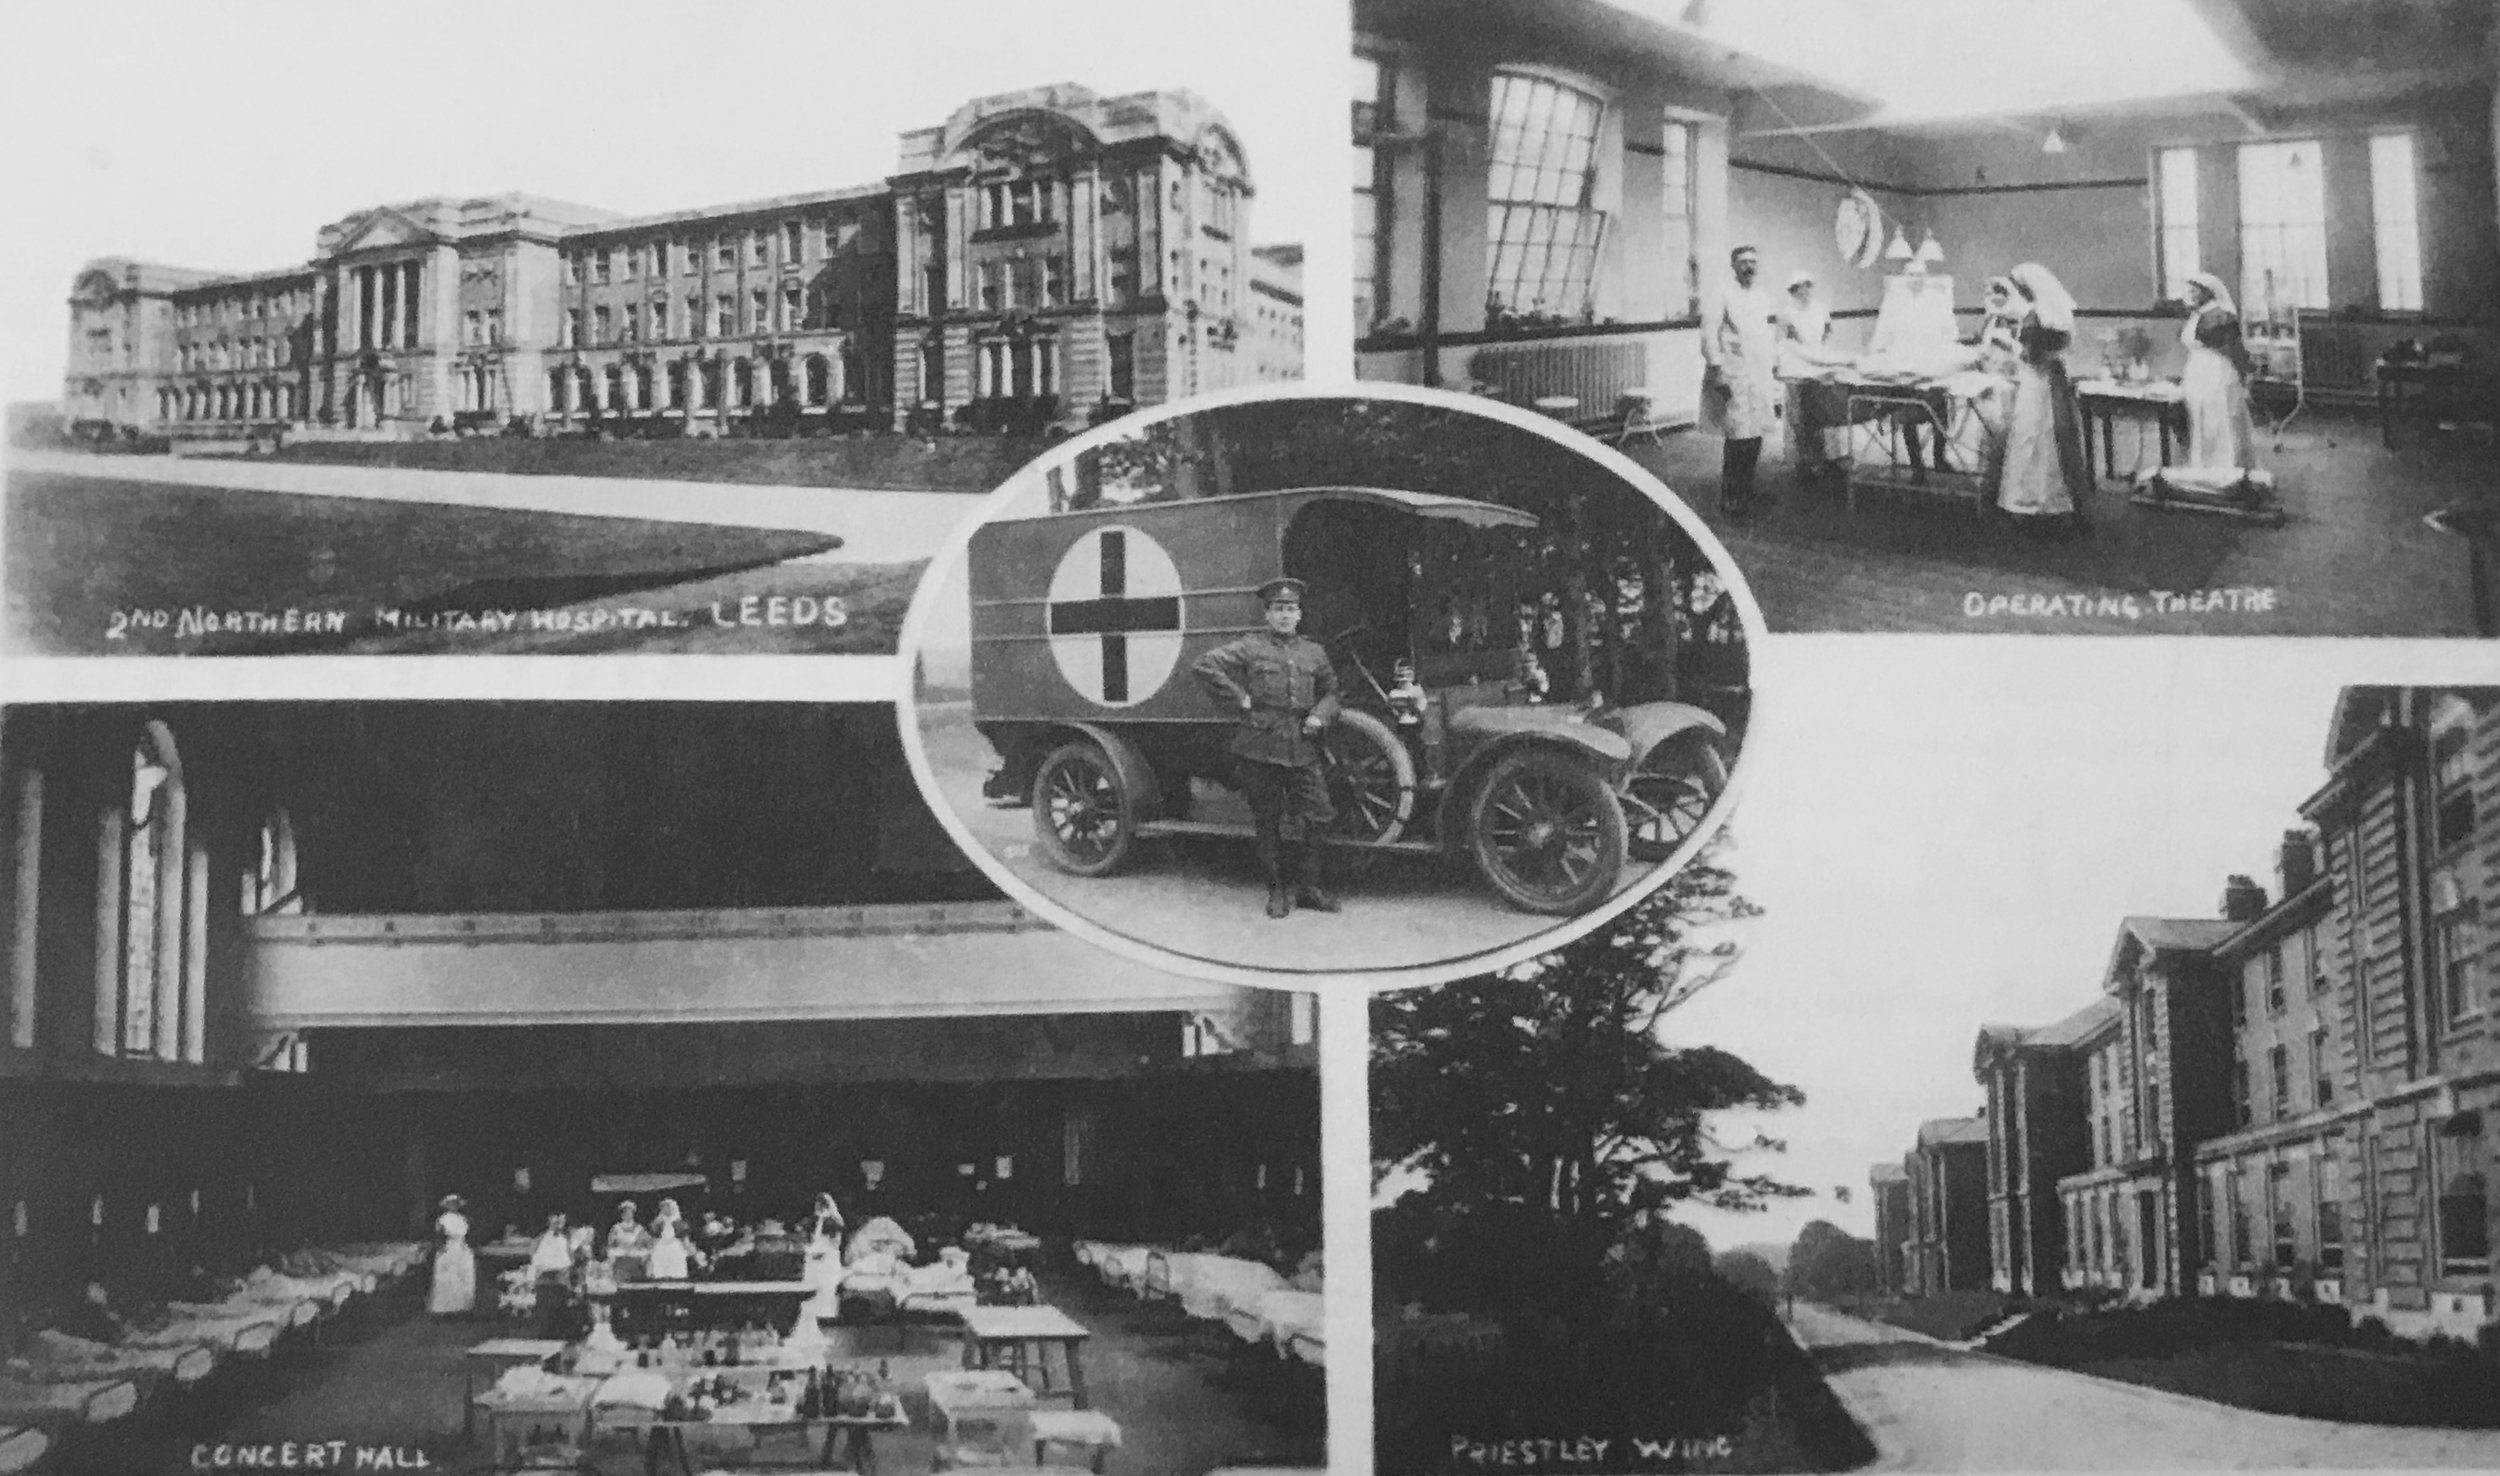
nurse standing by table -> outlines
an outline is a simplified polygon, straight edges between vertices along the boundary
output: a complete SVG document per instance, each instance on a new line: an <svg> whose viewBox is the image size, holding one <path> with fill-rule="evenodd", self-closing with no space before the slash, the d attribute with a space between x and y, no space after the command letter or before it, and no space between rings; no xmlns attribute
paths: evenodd
<svg viewBox="0 0 2500 1476"><path fill-rule="evenodd" d="M2024 307L2009 422L2002 457L1997 506L2032 527L2069 533L2081 530L2084 521L2083 498L2089 483L2078 407L2063 355L2074 334L2074 303L2056 277L2040 264L2024 263L2010 274Z"/></svg>
<svg viewBox="0 0 2500 1476"><path fill-rule="evenodd" d="M1831 313L1816 300L1814 277L1800 270L1789 277L1787 287L1788 302L1782 313L1778 372L1790 385L1791 435L1800 474L1811 476L1838 475L1845 452L1846 391L1828 380L1824 371L1853 362L1854 356L1830 348Z"/></svg>
<svg viewBox="0 0 2500 1476"><path fill-rule="evenodd" d="M2250 470L2255 468L2255 437L2247 390L2249 360L2236 307L2224 282L2216 275L2199 272L2187 279L2187 299L2190 311L2181 337L2187 353L2181 383L2188 424L2187 467L2218 471Z"/></svg>

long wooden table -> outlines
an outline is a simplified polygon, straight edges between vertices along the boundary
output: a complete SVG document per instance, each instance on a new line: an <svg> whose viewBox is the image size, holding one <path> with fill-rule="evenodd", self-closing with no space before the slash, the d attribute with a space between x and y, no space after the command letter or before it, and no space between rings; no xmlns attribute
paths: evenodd
<svg viewBox="0 0 2500 1476"><path fill-rule="evenodd" d="M1090 1407L1082 1367L1082 1349L1091 1331L1054 1307L1046 1306L975 1306L959 1313L968 1334L964 1364L966 1370L1012 1372L1029 1385L1038 1398L1068 1398L1078 1410ZM1054 1377L1049 1354L1052 1347L1059 1349L1061 1373Z"/></svg>

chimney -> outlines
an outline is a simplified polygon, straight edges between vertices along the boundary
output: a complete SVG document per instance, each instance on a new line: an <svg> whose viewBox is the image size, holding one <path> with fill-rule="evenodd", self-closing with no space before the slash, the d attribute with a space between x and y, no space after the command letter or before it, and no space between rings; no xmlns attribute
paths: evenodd
<svg viewBox="0 0 2500 1476"><path fill-rule="evenodd" d="M2235 922L2247 922L2263 914L2268 906L2267 892L2246 875L2233 874L2227 878L2221 906L2224 920Z"/></svg>
<svg viewBox="0 0 2500 1476"><path fill-rule="evenodd" d="M2312 833L2303 828L2284 831L2278 859L2278 879L2281 896L2287 898L2308 887L2318 876L2316 840Z"/></svg>

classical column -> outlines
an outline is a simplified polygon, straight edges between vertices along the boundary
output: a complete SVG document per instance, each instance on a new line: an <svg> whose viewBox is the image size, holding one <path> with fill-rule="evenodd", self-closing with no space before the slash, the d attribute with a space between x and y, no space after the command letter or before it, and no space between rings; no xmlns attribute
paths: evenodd
<svg viewBox="0 0 2500 1476"><path fill-rule="evenodd" d="M99 1055L119 1054L120 998L124 902L122 876L126 840L123 811L117 806L106 806L99 814L97 841L96 930L93 987L93 1048Z"/></svg>
<svg viewBox="0 0 2500 1476"><path fill-rule="evenodd" d="M188 846L182 919L182 946L180 1059L191 1064L204 1064L205 1024L206 921L209 908L209 868L206 847L195 841Z"/></svg>
<svg viewBox="0 0 2500 1476"><path fill-rule="evenodd" d="M11 1045L19 1049L32 1049L36 1043L37 984L39 975L39 919L41 844L43 817L43 773L30 768L20 775L13 840L13 925L9 971L9 1024Z"/></svg>
<svg viewBox="0 0 2500 1476"><path fill-rule="evenodd" d="M397 263L371 268L377 283L375 306L378 320L377 347L387 349L397 346L399 295L401 275Z"/></svg>
<svg viewBox="0 0 2500 1476"><path fill-rule="evenodd" d="M420 311L423 261L411 261L404 264L406 281L403 291L404 329L401 340L404 347L417 347L422 341Z"/></svg>
<svg viewBox="0 0 2500 1476"><path fill-rule="evenodd" d="M152 981L151 1056L169 1062L178 1058L186 949L185 876L187 861L186 790L178 780L170 779L158 788L159 802L165 809L157 858L157 905L154 909L156 964Z"/></svg>

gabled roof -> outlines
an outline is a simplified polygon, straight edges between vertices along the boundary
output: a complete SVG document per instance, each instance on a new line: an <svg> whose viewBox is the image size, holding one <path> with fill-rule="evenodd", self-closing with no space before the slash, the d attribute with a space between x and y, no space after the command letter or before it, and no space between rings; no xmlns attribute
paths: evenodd
<svg viewBox="0 0 2500 1476"><path fill-rule="evenodd" d="M2203 954L2244 928L2245 922L2216 918L2181 919L2139 915L2124 918L2103 976L2104 991L2112 989L2132 961L2139 955Z"/></svg>
<svg viewBox="0 0 2500 1476"><path fill-rule="evenodd" d="M1921 1124L1916 1137L1919 1148L1987 1142L1989 1124L1981 1117L1932 1119Z"/></svg>
<svg viewBox="0 0 2500 1476"><path fill-rule="evenodd" d="M1973 1074L1984 1072L1991 1055L2024 1051L2041 1052L2076 1048L2121 1018L2120 1005L2106 996L2050 1025L2032 1027L1992 1024L1981 1027L1974 1048Z"/></svg>
<svg viewBox="0 0 2500 1476"><path fill-rule="evenodd" d="M2104 997L2050 1025L2038 1028L2030 1033L2027 1043L2040 1048L2071 1048L2082 1044L2120 1021L2122 1008L2114 1001Z"/></svg>
<svg viewBox="0 0 2500 1476"><path fill-rule="evenodd" d="M1887 1161L1873 1164L1869 1171L1869 1183L1877 1186L1906 1182L1907 1173L1898 1162Z"/></svg>

